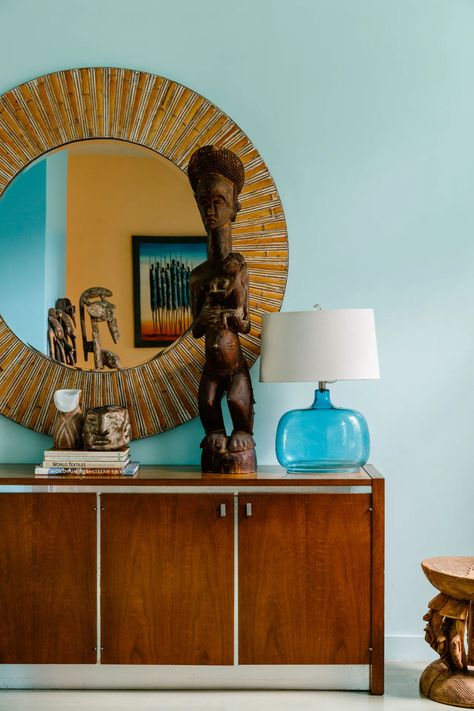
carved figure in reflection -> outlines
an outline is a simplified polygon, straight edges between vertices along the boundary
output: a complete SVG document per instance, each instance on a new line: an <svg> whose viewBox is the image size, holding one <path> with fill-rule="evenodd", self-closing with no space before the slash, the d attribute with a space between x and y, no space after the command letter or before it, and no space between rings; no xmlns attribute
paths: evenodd
<svg viewBox="0 0 474 711"><path fill-rule="evenodd" d="M80 299L80 316L84 357L87 362L89 353L93 352L95 369L99 370L105 367L118 369L122 369L122 365L118 355L101 347L99 325L102 321L107 324L114 343L118 342L120 335L115 315L115 305L107 300L113 293L104 287L92 287L82 293ZM88 340L87 336L85 312L90 316L92 335L92 340Z"/></svg>
<svg viewBox="0 0 474 711"><path fill-rule="evenodd" d="M77 360L75 326L76 328L74 309L69 299L63 298L57 300L54 308L48 309L48 340L50 357L63 363L71 366L75 366Z"/></svg>
<svg viewBox="0 0 474 711"><path fill-rule="evenodd" d="M131 438L131 428L129 414L127 409L119 406L105 406L86 410L82 431L85 450L100 450L111 451L121 449L129 445Z"/></svg>
<svg viewBox="0 0 474 711"><path fill-rule="evenodd" d="M53 443L55 448L64 450L73 449L80 449L82 446L82 432L83 416L79 402L81 393L81 389L61 389L54 392L54 402L57 412L53 427Z"/></svg>
<svg viewBox="0 0 474 711"><path fill-rule="evenodd" d="M188 168L188 175L208 238L208 259L192 271L190 281L192 312L193 316L192 333L195 338L205 337L205 364L199 385L198 400L200 417L206 433L202 443L202 470L206 472L235 472L250 473L256 470L255 443L253 439L253 392L247 363L241 349L239 333L246 334L250 331L248 292L248 269L243 255L232 251L232 224L240 207L238 196L244 184L245 175L242 162L232 151L212 146L203 146L192 155ZM234 428L229 438L226 434L221 402L225 392Z"/></svg>

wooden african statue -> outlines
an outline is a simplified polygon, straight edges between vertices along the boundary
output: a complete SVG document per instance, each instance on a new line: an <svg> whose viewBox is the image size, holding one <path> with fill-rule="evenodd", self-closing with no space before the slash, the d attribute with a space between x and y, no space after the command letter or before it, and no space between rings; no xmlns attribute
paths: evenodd
<svg viewBox="0 0 474 711"><path fill-rule="evenodd" d="M192 313L193 317L192 332L195 338L205 337L205 364L198 390L199 413L206 434L201 443L202 451L201 468L204 473L251 473L256 471L255 443L253 439L253 392L247 363L241 349L239 333L247 334L250 330L248 291L248 271L244 257L239 253L232 252L232 224L240 208L238 196L243 186L245 177L243 164L232 151L212 146L203 146L192 154L188 168L188 175L208 238L208 259L193 270L190 281ZM221 402L225 392L233 425L232 433L228 436L225 429Z"/></svg>

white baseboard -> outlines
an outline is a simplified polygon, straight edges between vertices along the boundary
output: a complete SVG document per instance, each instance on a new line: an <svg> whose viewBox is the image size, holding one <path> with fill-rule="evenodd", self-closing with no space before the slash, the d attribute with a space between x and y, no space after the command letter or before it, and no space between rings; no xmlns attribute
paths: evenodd
<svg viewBox="0 0 474 711"><path fill-rule="evenodd" d="M369 690L369 668L365 665L355 666L347 665L317 666L309 665L301 666L253 665L216 667L210 666L178 666L126 665L115 666L107 665L0 665L0 689L210 689L272 689Z"/></svg>
<svg viewBox="0 0 474 711"><path fill-rule="evenodd" d="M368 690L368 666L311 666L231 666L227 667L161 666L57 665L0 665L0 689L62 689L67 688L84 689L111 688L164 689L168 688L193 689L280 689L323 689ZM426 664L437 657L424 640L423 635L392 635L385 638L386 661L421 661Z"/></svg>

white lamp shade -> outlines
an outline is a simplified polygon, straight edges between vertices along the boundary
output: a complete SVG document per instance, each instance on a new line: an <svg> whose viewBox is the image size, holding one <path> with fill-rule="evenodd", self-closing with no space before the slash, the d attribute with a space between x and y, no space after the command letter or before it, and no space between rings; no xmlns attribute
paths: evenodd
<svg viewBox="0 0 474 711"><path fill-rule="evenodd" d="M282 312L267 314L263 317L260 374L260 381L265 382L314 382L361 379L376 379L380 377L379 371L374 316L373 309L336 309L299 312Z"/></svg>

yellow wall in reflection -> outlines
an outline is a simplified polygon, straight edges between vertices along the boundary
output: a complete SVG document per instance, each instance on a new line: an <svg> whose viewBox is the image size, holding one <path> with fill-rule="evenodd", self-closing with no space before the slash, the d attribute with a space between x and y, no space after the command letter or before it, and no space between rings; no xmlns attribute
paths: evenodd
<svg viewBox="0 0 474 711"><path fill-rule="evenodd" d="M79 297L86 288L101 286L110 289L114 295L109 300L116 305L116 315L121 336L118 344L114 344L105 323L100 326L102 347L119 354L125 368L145 361L157 354L158 348L134 348L132 245L132 235L169 236L205 235L202 224L186 175L164 158L105 155L78 155L70 154L68 169L66 261L66 294L76 306L78 359L78 367L93 368L93 353L86 363L83 358L79 316ZM86 318L89 339L91 340L90 321Z"/></svg>

